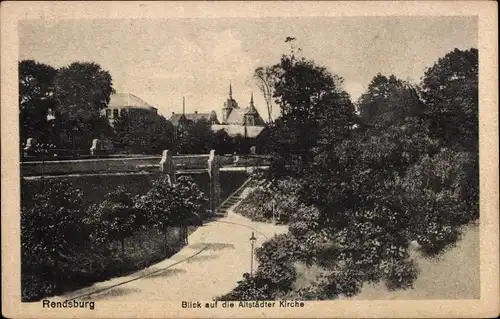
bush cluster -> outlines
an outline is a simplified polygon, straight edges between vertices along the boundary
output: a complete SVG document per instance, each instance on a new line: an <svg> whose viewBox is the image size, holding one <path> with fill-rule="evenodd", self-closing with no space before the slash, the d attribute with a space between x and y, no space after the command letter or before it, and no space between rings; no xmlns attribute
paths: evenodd
<svg viewBox="0 0 500 319"><path fill-rule="evenodd" d="M267 183L264 179L262 183L256 183L250 186L252 189L245 198L243 198L235 208L235 212L256 221L273 221L273 209L274 211L274 221L281 223L288 223L291 215L295 212L298 205L298 192L300 189L300 182L291 178L285 178ZM261 175L257 175L252 178L258 181Z"/></svg>

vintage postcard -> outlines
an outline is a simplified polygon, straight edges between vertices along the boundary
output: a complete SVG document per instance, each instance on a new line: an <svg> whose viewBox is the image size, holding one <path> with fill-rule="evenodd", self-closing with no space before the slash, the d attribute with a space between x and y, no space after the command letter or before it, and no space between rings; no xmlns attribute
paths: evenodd
<svg viewBox="0 0 500 319"><path fill-rule="evenodd" d="M499 313L498 91L498 3L491 1L313 2L6 2L1 3L2 312L8 318L275 318L496 317Z"/></svg>

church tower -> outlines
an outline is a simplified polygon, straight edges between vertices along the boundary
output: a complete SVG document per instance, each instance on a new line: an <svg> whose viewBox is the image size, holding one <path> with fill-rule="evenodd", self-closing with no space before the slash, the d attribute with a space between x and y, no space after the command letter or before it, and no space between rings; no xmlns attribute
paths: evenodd
<svg viewBox="0 0 500 319"><path fill-rule="evenodd" d="M253 94L253 92L251 95L250 104L248 108L246 113L244 115L245 119L244 121L245 125L247 125L251 126L255 125L255 116L257 112L254 105Z"/></svg>
<svg viewBox="0 0 500 319"><path fill-rule="evenodd" d="M225 124L227 123L227 120L230 114L234 108L238 108L238 106L235 100L233 99L232 94L232 87L230 83L229 90L229 95L227 100L224 104L223 108L222 109L222 117L223 115L222 123Z"/></svg>

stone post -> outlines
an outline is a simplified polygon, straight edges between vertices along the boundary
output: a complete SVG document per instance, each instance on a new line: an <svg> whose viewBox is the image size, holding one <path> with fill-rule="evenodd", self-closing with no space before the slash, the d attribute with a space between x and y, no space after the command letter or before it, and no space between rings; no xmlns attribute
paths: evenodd
<svg viewBox="0 0 500 319"><path fill-rule="evenodd" d="M27 141L26 145L24 148L24 156L34 156L35 154L35 149L37 144L37 140L34 138L28 138Z"/></svg>
<svg viewBox="0 0 500 319"><path fill-rule="evenodd" d="M173 161L173 154L172 152L168 150L164 150L162 154L162 156L159 166L160 164L160 172L164 173L169 175L170 181L171 183L175 183L175 167Z"/></svg>
<svg viewBox="0 0 500 319"><path fill-rule="evenodd" d="M93 139L91 148L90 149L90 154L93 156L97 155L101 155L103 153L103 149L101 140L97 139Z"/></svg>
<svg viewBox="0 0 500 319"><path fill-rule="evenodd" d="M208 171L210 179L210 208L212 213L214 214L216 209L219 205L221 201L220 175L220 157L217 155L215 155L215 150L211 150L210 155L208 161Z"/></svg>

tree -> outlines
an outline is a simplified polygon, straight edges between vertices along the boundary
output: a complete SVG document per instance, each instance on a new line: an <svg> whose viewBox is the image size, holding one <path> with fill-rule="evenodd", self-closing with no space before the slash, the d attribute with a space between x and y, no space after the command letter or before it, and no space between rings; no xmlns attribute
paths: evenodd
<svg viewBox="0 0 500 319"><path fill-rule="evenodd" d="M94 234L99 242L104 242L116 240L120 241L122 254L122 258L125 259L125 239L133 235L144 223L141 212L135 208L134 198L121 185L118 189L106 195L105 200L98 205L91 206L88 212L88 216L86 222L94 228Z"/></svg>
<svg viewBox="0 0 500 319"><path fill-rule="evenodd" d="M196 121L189 124L186 131L184 131L178 142L178 149L180 153L187 154L204 154L209 152L213 144L215 133L212 131L210 122L204 119L201 119Z"/></svg>
<svg viewBox="0 0 500 319"><path fill-rule="evenodd" d="M168 252L167 235L169 230L172 225L172 202L173 186L168 175L163 175L154 181L152 186L147 193L139 198L136 204L136 208L137 208L144 212L149 224L161 231L165 236L165 251Z"/></svg>
<svg viewBox="0 0 500 319"><path fill-rule="evenodd" d="M435 64L426 71L422 83L422 96L429 109L429 113L433 121L433 133L447 145L460 147L473 152L478 153L478 49L463 50L456 49L438 60Z"/></svg>
<svg viewBox="0 0 500 319"><path fill-rule="evenodd" d="M121 117L114 122L115 136L115 148L123 152L138 154L142 153L155 154L161 153L164 149L171 149L173 146L173 127L171 123L162 116L143 113L128 114L128 112L122 112Z"/></svg>
<svg viewBox="0 0 500 319"><path fill-rule="evenodd" d="M228 154L233 153L234 149L233 140L227 133L225 130L222 129L215 132L213 139L213 143L212 147L216 152L218 154Z"/></svg>
<svg viewBox="0 0 500 319"><path fill-rule="evenodd" d="M406 117L419 115L424 111L424 105L420 100L415 88L408 83L397 78L393 75L387 77L378 73L372 80L369 85L366 93L362 94L358 102L358 108L363 119L385 125L404 121Z"/></svg>
<svg viewBox="0 0 500 319"><path fill-rule="evenodd" d="M98 64L87 62L74 62L68 66L60 68L55 79L55 97L58 103L57 108L57 115L62 116L74 117L82 121L87 121L93 118L98 118L100 115L100 110L106 107L110 99L110 95L115 92L112 86L112 78L108 71L103 70Z"/></svg>
<svg viewBox="0 0 500 319"><path fill-rule="evenodd" d="M189 176L181 176L173 186L172 196L170 221L171 225L176 226L181 228L181 239L186 245L188 237L187 226L192 225L201 225L204 219L208 217L207 212L206 205L208 201L195 182Z"/></svg>
<svg viewBox="0 0 500 319"><path fill-rule="evenodd" d="M74 62L68 66L59 69L54 81L55 91L54 97L56 101L55 114L57 131L63 136L68 137L62 141L65 148L73 148L73 145L78 148L89 149L93 138L97 138L95 131L101 129L110 131L104 127L109 126L108 121L103 121L100 116L100 110L106 107L109 102L110 96L115 91L112 87L112 78L108 71L103 70L98 64L86 62Z"/></svg>
<svg viewBox="0 0 500 319"><path fill-rule="evenodd" d="M54 107L54 79L58 71L49 65L36 62L32 60L24 60L19 63L19 103L20 111L19 115L20 135L20 141L25 142L28 137L41 138L47 133L48 129L47 117L49 113Z"/></svg>
<svg viewBox="0 0 500 319"><path fill-rule="evenodd" d="M192 180L188 178L180 178L177 183L171 183L169 176L165 175L157 179L147 193L139 198L136 207L145 213L146 218L149 223L164 233L166 237L171 227L181 227L181 240L186 244L187 235L186 228L188 225L199 224L205 216L205 205L206 200L203 194ZM166 241L166 249L168 248Z"/></svg>
<svg viewBox="0 0 500 319"><path fill-rule="evenodd" d="M328 142L340 140L349 135L353 122L354 108L347 93L341 89L342 79L328 72L326 68L316 65L314 61L303 58L297 59L293 54L289 56L283 55L279 63L268 69L273 71L272 83L274 83L274 94L275 102L280 105L281 113L280 123L274 127L279 133L278 152L282 157L297 156L302 166L306 166L313 158L315 153L321 152L324 147L330 147L326 140L321 140L322 136L330 136Z"/></svg>
<svg viewBox="0 0 500 319"><path fill-rule="evenodd" d="M53 277L51 281L55 284L50 291L57 291L58 285L63 277L60 271L64 263L78 248L86 242L87 234L83 225L84 211L82 210L83 196L81 191L73 188L71 184L65 181L46 180L42 190L34 193L29 205L23 199L21 210L21 241L22 263L26 272L36 272L40 269L51 269Z"/></svg>
<svg viewBox="0 0 500 319"><path fill-rule="evenodd" d="M266 105L268 113L268 123L272 122L273 103L274 89L274 75L276 72L273 67L257 67L254 72L254 77L257 82L257 84L263 95Z"/></svg>

